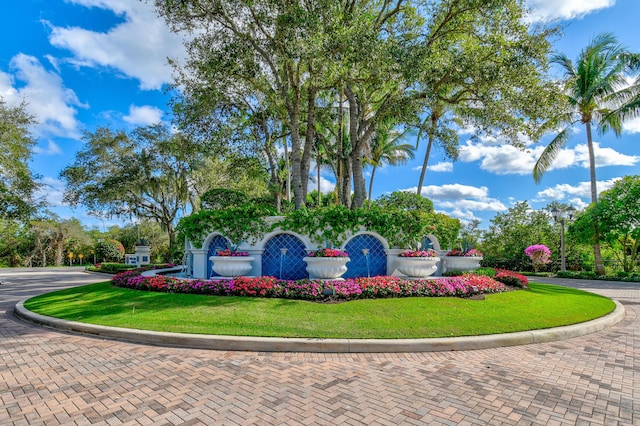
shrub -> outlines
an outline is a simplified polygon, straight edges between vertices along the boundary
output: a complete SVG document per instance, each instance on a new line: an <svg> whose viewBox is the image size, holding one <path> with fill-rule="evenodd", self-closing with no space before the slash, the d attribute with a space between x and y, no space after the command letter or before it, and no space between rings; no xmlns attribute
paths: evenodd
<svg viewBox="0 0 640 426"><path fill-rule="evenodd" d="M525 249L525 253L532 261L534 267L534 271L537 273L541 267L549 263L551 258L551 252L545 245L539 244L529 246Z"/></svg>
<svg viewBox="0 0 640 426"><path fill-rule="evenodd" d="M493 278L495 277L497 272L496 269L488 267L482 267L472 272L477 275L487 276Z"/></svg>
<svg viewBox="0 0 640 426"><path fill-rule="evenodd" d="M505 286L503 283L496 280L488 276L467 273L462 276L462 280L463 279L472 286L476 288L478 292L483 293L493 293L505 291Z"/></svg>
<svg viewBox="0 0 640 426"><path fill-rule="evenodd" d="M99 241L96 245L95 251L97 257L101 260L109 262L119 262L123 257L125 253L125 249L121 242L112 239L108 240Z"/></svg>
<svg viewBox="0 0 640 426"><path fill-rule="evenodd" d="M128 270L135 269L136 265L123 264L119 263L113 263L105 262L100 265L99 271L102 272L116 274L123 271Z"/></svg>
<svg viewBox="0 0 640 426"><path fill-rule="evenodd" d="M528 288L528 279L524 275L518 274L514 272L505 270L498 270L495 276L495 280L499 281L506 285L517 287Z"/></svg>

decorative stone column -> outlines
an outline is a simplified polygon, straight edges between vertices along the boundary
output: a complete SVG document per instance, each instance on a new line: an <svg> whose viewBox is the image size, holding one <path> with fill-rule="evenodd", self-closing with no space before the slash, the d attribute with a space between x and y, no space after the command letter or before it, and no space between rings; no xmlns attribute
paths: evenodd
<svg viewBox="0 0 640 426"><path fill-rule="evenodd" d="M207 275L208 263L208 250L202 249L190 249L193 256L192 260L193 264L193 278L208 279Z"/></svg>
<svg viewBox="0 0 640 426"><path fill-rule="evenodd" d="M138 265L146 265L150 263L150 255L151 247L147 245L136 245L135 248L135 253L137 257L137 261Z"/></svg>

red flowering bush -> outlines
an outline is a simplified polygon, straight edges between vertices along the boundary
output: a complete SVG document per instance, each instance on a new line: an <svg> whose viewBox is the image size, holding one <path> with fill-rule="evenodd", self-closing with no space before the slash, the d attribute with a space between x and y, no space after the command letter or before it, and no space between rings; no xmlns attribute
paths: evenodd
<svg viewBox="0 0 640 426"><path fill-rule="evenodd" d="M472 286L477 288L478 292L483 293L493 293L505 291L505 286L503 283L496 280L490 277L481 275L477 275L470 273L464 273L461 278Z"/></svg>
<svg viewBox="0 0 640 426"><path fill-rule="evenodd" d="M501 282L506 285L523 288L528 288L528 279L524 276L511 271L505 270L498 270L494 279Z"/></svg>

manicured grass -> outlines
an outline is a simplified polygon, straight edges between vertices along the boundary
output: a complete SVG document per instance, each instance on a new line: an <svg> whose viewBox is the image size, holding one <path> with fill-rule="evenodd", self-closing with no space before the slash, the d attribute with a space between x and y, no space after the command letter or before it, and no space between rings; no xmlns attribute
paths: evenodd
<svg viewBox="0 0 640 426"><path fill-rule="evenodd" d="M615 304L607 298L575 289L530 282L530 289L487 295L485 301L456 298L409 298L358 300L341 303L321 303L293 300L240 297L224 297L146 292L115 287L106 282L51 293L29 299L25 304L25 308L43 315L95 324L160 331L206 334L260 336L334 338L424 338L492 334L546 328L583 322L605 315L615 309Z"/></svg>

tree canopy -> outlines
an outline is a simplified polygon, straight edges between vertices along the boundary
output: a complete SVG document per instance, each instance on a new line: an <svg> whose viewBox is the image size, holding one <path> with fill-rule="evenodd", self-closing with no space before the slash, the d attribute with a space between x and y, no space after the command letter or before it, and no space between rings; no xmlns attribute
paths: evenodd
<svg viewBox="0 0 640 426"><path fill-rule="evenodd" d="M307 184L314 147L321 142L331 147L339 203L352 207L362 206L367 197L364 175L364 163L377 130L383 124L401 127L422 126L423 117L437 113L437 124L446 125L454 114L459 125L474 126L478 134L497 132L519 145L522 135L534 137L553 111L556 90L546 76L550 29L524 24L524 1L441 0L384 2L368 0L358 2L318 0L294 3L277 0L238 1L156 0L154 5L173 31L189 34L187 64L176 67L176 85L181 92L174 102L174 109L181 125L206 139L227 145L239 139L229 137L228 125L241 126L232 133L243 133L255 143L254 130L258 126L261 142L272 151L277 140L289 142L295 207L302 207L306 198ZM453 156L457 148L455 139L440 137ZM451 133L428 130L430 139ZM270 161L273 177L276 162Z"/></svg>
<svg viewBox="0 0 640 426"><path fill-rule="evenodd" d="M36 143L29 129L34 123L33 117L26 112L24 104L16 107L9 106L0 99L0 218L9 219L26 219L36 210L37 204L33 198L34 191L38 188L36 178L29 169L29 163L32 154L32 150Z"/></svg>
<svg viewBox="0 0 640 426"><path fill-rule="evenodd" d="M600 236L605 244L609 247L622 266L624 271L632 271L637 268L640 255L640 176L626 176L616 182L612 188L601 193L598 203L590 205L584 213L580 215L572 225L569 230L576 235L580 241L587 244L593 241L594 224L597 223Z"/></svg>

